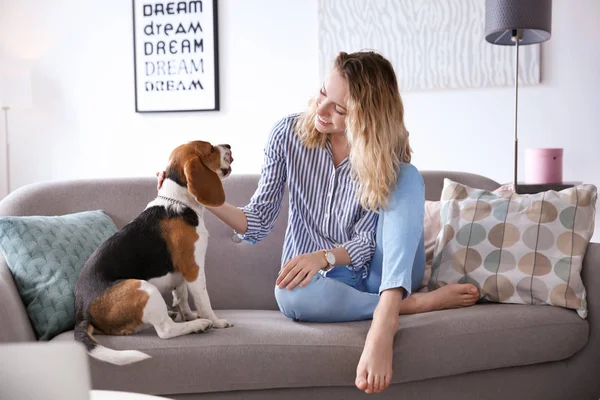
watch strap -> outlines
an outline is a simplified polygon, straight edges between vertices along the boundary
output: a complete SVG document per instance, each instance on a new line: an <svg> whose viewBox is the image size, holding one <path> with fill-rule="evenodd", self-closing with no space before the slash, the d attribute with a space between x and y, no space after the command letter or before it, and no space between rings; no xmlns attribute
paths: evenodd
<svg viewBox="0 0 600 400"><path fill-rule="evenodd" d="M326 266L321 269L325 271L326 271L333 267L334 266L330 264L329 261L327 257L328 252L327 250L323 250L323 255L327 264Z"/></svg>

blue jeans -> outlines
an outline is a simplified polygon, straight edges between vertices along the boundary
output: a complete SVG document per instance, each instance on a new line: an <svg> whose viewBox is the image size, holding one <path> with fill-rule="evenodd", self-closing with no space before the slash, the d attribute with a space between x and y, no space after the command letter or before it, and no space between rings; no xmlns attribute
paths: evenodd
<svg viewBox="0 0 600 400"><path fill-rule="evenodd" d="M316 274L305 288L296 287L291 290L275 288L275 296L280 309L287 317L300 321L323 322L342 322L372 319L381 291L394 288L403 288L406 296L417 289L425 271L425 258L423 229L424 207L424 183L418 170L410 164L402 164L399 174L397 184L390 197L388 206L380 211L376 235L376 248L366 278L363 273L343 266L332 268L326 275Z"/></svg>

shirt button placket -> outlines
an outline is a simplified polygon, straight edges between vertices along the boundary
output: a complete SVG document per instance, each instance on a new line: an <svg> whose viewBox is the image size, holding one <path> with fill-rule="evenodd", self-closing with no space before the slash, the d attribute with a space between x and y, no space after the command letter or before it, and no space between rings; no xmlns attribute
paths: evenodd
<svg viewBox="0 0 600 400"><path fill-rule="evenodd" d="M329 234L329 222L332 206L333 191L335 187L336 173L334 169L330 177L330 180L328 192L326 204L326 211L324 217L324 222L323 231Z"/></svg>

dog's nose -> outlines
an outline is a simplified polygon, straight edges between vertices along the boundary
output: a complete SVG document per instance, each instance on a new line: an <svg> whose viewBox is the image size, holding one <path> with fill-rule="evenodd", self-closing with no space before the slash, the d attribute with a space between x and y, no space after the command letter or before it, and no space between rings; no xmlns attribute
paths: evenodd
<svg viewBox="0 0 600 400"><path fill-rule="evenodd" d="M231 149L231 146L228 144L224 144L223 146L229 149Z"/></svg>

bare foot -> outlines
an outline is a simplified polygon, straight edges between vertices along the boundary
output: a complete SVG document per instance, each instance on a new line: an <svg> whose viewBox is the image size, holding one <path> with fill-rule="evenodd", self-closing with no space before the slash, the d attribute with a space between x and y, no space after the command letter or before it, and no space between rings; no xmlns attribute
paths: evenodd
<svg viewBox="0 0 600 400"><path fill-rule="evenodd" d="M384 318L374 319L367 335L364 348L359 362L357 368L357 376L355 380L355 384L357 388L368 393L378 393L382 391L390 385L392 374L393 342L394 336L398 328L398 317L394 318Z"/></svg>
<svg viewBox="0 0 600 400"><path fill-rule="evenodd" d="M414 308L410 313L415 313L466 307L474 305L479 297L479 293L477 287L472 284L463 284L453 283L432 291L423 293L414 293L404 302L403 306L410 308ZM400 314L404 314L403 309Z"/></svg>
<svg viewBox="0 0 600 400"><path fill-rule="evenodd" d="M389 386L392 377L393 341L399 322L398 314L410 314L447 309L465 307L475 304L479 297L478 288L472 284L450 284L431 292L421 293L412 293L406 300L399 301L392 298L399 295L402 299L403 292L386 291L382 293L382 297L374 314L374 318L366 339L364 348L357 367L357 373L355 384L357 388L368 393L379 393ZM396 309L393 304L397 304Z"/></svg>

